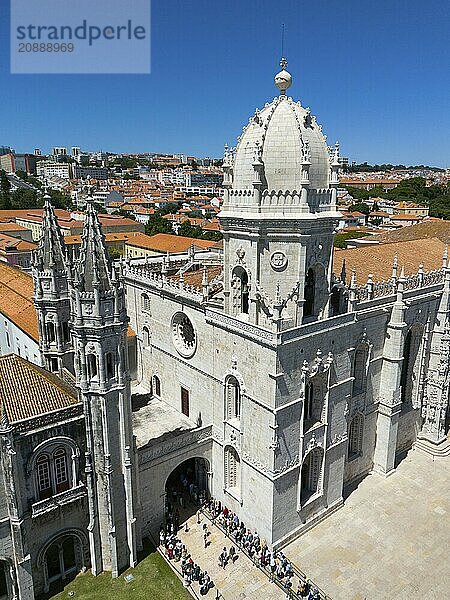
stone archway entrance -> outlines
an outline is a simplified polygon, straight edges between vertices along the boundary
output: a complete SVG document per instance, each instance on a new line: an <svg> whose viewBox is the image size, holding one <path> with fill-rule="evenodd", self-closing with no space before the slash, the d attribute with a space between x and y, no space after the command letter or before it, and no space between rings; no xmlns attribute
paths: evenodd
<svg viewBox="0 0 450 600"><path fill-rule="evenodd" d="M82 540L76 535L69 533L60 537L51 543L47 548L44 553L43 561L44 565L45 587L44 591L48 592L51 587L58 587L61 583L65 583L74 578L79 571L84 567Z"/></svg>
<svg viewBox="0 0 450 600"><path fill-rule="evenodd" d="M165 491L165 513L166 523L174 523L176 527L178 526L196 512L199 506L204 499L209 497L210 492L209 488L210 466L208 459L198 457L194 457L184 461L174 469L166 480Z"/></svg>
<svg viewBox="0 0 450 600"><path fill-rule="evenodd" d="M11 563L7 560L0 559L0 600L12 600L17 598L16 588L15 581L15 573L14 568Z"/></svg>

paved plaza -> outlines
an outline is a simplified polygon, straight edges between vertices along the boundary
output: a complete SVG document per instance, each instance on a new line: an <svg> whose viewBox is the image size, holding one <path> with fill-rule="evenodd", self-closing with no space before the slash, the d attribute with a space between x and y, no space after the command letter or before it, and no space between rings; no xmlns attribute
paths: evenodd
<svg viewBox="0 0 450 600"><path fill-rule="evenodd" d="M449 556L450 540L450 457L436 459L412 450L388 479L373 475L366 477L348 498L342 508L284 549L286 556L312 577L333 600L411 600L415 599L442 600L449 598L450 582Z"/></svg>
<svg viewBox="0 0 450 600"><path fill-rule="evenodd" d="M215 598L217 588L220 592L224 600L285 600L286 594L275 584L270 582L267 576L251 562L249 558L242 552L238 550L238 558L234 564L229 563L224 570L218 563L218 558L225 545L228 551L232 544L231 540L224 535L219 528L214 525L202 514L200 526L196 522L196 516L189 518L188 523L189 531L185 532L183 527L178 534L186 546L194 561L199 564L202 570L206 569L217 587L209 592L207 598ZM208 529L211 533L208 537L209 545L205 550L202 533L202 526L205 521L208 525ZM198 585L193 583L196 592L198 592Z"/></svg>

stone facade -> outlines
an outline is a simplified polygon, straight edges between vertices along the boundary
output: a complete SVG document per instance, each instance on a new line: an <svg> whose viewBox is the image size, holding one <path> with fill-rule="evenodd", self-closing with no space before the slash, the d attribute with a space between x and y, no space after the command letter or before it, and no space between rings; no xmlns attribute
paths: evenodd
<svg viewBox="0 0 450 600"><path fill-rule="evenodd" d="M160 261L137 260L111 265L96 215L89 204L79 259L71 264L50 205L46 201L44 233L34 262L35 302L39 324L41 364L73 390L78 403L57 413L42 412L38 419L9 422L4 412L0 425L3 484L0 488L0 558L8 598L32 599L80 569L90 567L95 575L106 569L115 576L134 563L143 537L156 533L165 516L169 477L187 461L193 461L197 485L224 503L274 547L282 547L343 505L344 487L371 471L385 477L393 472L399 455L412 447L417 437L430 447L441 447L448 433L448 371L450 348L450 267L445 253L441 270L405 277L394 260L391 279L358 287L355 273L333 273L333 233L339 218L336 206L340 146L329 147L312 113L285 95L292 81L284 61L275 81L281 95L252 116L233 150L226 148L224 159L224 203L220 218L224 236L223 260L190 252L175 262L164 256ZM137 336L137 347L130 365L129 321Z"/></svg>

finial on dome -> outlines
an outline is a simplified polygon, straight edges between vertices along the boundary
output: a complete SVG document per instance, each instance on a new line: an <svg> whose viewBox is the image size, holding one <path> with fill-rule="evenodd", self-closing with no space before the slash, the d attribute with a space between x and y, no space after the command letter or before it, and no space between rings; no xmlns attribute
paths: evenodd
<svg viewBox="0 0 450 600"><path fill-rule="evenodd" d="M280 62L281 70L275 77L275 83L276 87L280 90L281 95L285 95L287 89L291 86L292 82L292 77L286 69L288 64L286 58L282 57Z"/></svg>

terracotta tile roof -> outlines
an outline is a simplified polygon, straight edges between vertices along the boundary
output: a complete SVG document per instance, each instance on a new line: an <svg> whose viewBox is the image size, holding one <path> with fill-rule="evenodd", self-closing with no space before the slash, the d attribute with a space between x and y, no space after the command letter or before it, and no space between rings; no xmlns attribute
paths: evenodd
<svg viewBox="0 0 450 600"><path fill-rule="evenodd" d="M197 269L199 270L183 273L183 280L185 284L193 286L197 288L201 288L203 279L203 268ZM223 265L219 265L215 266L209 266L206 268L208 280L208 283L221 274L223 269ZM180 276L177 274L170 277L170 279L177 281L179 280Z"/></svg>
<svg viewBox="0 0 450 600"><path fill-rule="evenodd" d="M26 273L20 270L0 262L0 312L13 322L36 342L39 340L37 315L33 301L33 294L34 290L32 277ZM136 335L129 325L127 336L132 337Z"/></svg>
<svg viewBox="0 0 450 600"><path fill-rule="evenodd" d="M0 230L1 232L14 231L28 231L28 229L14 222L1 222L1 219L0 222Z"/></svg>
<svg viewBox="0 0 450 600"><path fill-rule="evenodd" d="M139 234L135 236L127 242L127 246L138 247L165 253L167 252L171 253L186 252L191 245L204 249L210 248L215 242L207 240L191 238L187 237L160 233L152 236L148 236L144 234Z"/></svg>
<svg viewBox="0 0 450 600"><path fill-rule="evenodd" d="M16 238L12 236L0 233L0 250L4 250L6 251L10 250L23 251L29 251L33 250L38 247L36 244L21 240L20 238Z"/></svg>
<svg viewBox="0 0 450 600"><path fill-rule="evenodd" d="M79 403L77 396L68 386L55 375L15 355L0 356L0 399L2 411L6 411L6 415L11 424L75 405ZM25 396L23 390L27 391Z"/></svg>
<svg viewBox="0 0 450 600"><path fill-rule="evenodd" d="M31 276L15 268L0 262L0 312L12 321L35 341L38 341L38 326L37 317L33 301L33 281Z"/></svg>
<svg viewBox="0 0 450 600"><path fill-rule="evenodd" d="M371 273L374 281L385 281L391 277L393 260L396 254L398 258L399 274L403 266L405 270L405 276L417 273L420 264L423 264L425 272L441 268L442 264L442 257L445 245L442 241L434 238L394 243L364 246L358 248L341 250L335 248L333 270L335 274L340 274L345 258L347 278L349 280L353 267L356 271L358 285L364 285L367 281L368 277Z"/></svg>
<svg viewBox="0 0 450 600"><path fill-rule="evenodd" d="M429 218L417 224L389 232L384 232L376 236L372 236L365 239L377 241L381 243L386 243L419 239L433 238L437 238L446 244L450 244L450 221L431 218Z"/></svg>

